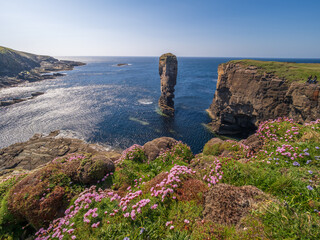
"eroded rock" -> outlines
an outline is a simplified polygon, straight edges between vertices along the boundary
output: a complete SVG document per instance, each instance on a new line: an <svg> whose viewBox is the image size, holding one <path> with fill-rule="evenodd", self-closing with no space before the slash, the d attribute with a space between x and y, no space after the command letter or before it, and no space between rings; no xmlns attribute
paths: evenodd
<svg viewBox="0 0 320 240"><path fill-rule="evenodd" d="M178 65L176 56L170 53L166 53L161 56L159 60L159 73L161 81L161 96L160 96L158 104L160 109L165 115L172 116L174 115L174 101L173 101L176 82L177 74L177 69Z"/></svg>
<svg viewBox="0 0 320 240"><path fill-rule="evenodd" d="M237 225L244 216L258 203L266 199L266 195L262 191L257 188L253 186L246 186L238 187L226 184L217 184L207 192L205 196L204 209L203 214L205 219L221 224L230 225Z"/></svg>
<svg viewBox="0 0 320 240"><path fill-rule="evenodd" d="M12 169L17 167L29 170L33 169L48 162L57 157L64 156L71 153L82 152L90 153L94 154L105 155L113 161L117 160L120 156L120 153L112 150L110 151L97 144L90 144L78 139L64 138L58 137L59 131L54 131L47 136L43 136L39 134L36 134L26 142L14 144L6 148L0 149L0 171L6 169Z"/></svg>
<svg viewBox="0 0 320 240"><path fill-rule="evenodd" d="M163 150L169 149L178 142L174 139L169 137L161 137L148 142L143 146L144 151L149 160L155 160L159 155L159 153Z"/></svg>
<svg viewBox="0 0 320 240"><path fill-rule="evenodd" d="M233 62L229 62L218 66L218 80L215 95L212 103L208 111L213 121L211 125L214 131L220 134L241 134L245 137L254 132L261 121L283 117L288 117L293 119L298 122L313 121L320 118L320 100L319 96L320 86L316 84L311 84L295 82L291 83L274 75L273 73L259 72L257 67L253 66L245 66L239 63Z"/></svg>
<svg viewBox="0 0 320 240"><path fill-rule="evenodd" d="M113 162L105 156L99 155L84 154L84 155L75 154L70 156L56 159L45 166L31 172L11 189L8 200L8 208L18 219L25 220L32 224L35 228L39 228L45 226L58 217L62 217L71 199L78 194L84 184L95 184L109 173L113 172L115 168Z"/></svg>

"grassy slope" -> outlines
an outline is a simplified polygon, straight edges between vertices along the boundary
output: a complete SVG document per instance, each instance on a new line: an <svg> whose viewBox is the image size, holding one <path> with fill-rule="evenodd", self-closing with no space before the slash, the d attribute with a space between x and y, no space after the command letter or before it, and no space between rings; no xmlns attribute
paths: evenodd
<svg viewBox="0 0 320 240"><path fill-rule="evenodd" d="M311 74L314 78L315 74L320 79L320 63L294 63L284 62L266 61L250 60L246 59L244 60L236 60L230 61L234 63L239 63L245 66L254 66L258 67L258 72L261 73L267 72L268 73L273 73L280 78L283 78L290 82L297 81L302 82L306 82L307 79Z"/></svg>
<svg viewBox="0 0 320 240"><path fill-rule="evenodd" d="M55 59L49 56L42 55L38 55L24 52L18 51L8 48L0 46L0 76L15 76L22 71L28 71L36 67L40 67L40 63L43 61L48 60L55 60Z"/></svg>
<svg viewBox="0 0 320 240"><path fill-rule="evenodd" d="M101 201L92 200L86 209L81 210L69 219L68 224L61 225L61 231L64 235L63 239L70 239L74 235L78 239L179 239L183 240L190 239L319 239L320 233L320 193L319 189L320 179L320 123L313 123L309 125L300 125L286 119L275 120L260 124L257 134L264 143L261 150L253 154L249 154L246 146L230 141L215 145L206 145L204 152L195 157L190 166L188 163L192 157L189 148L180 144L172 150L168 151L151 163L147 162L143 150L139 148L132 148L118 166L114 174L98 184L96 189L112 185L114 192L123 196L131 192L142 190L142 194L130 202L126 211L122 211L117 200L112 200L108 197L103 197ZM189 167L193 166L197 172L193 177L197 178L198 186L208 183L202 180L204 175L208 175L211 169L215 169L215 159L221 160L223 173L222 182L236 186L253 185L270 195L270 199L257 207L243 220L241 227L220 225L209 221L201 222L203 205L196 200L201 198L201 192L197 192L200 187L189 189L197 193L193 199L180 199L176 191L166 197L163 203L159 197L150 195L150 187L161 181L155 181L161 172L171 171L175 164ZM123 216L124 212L131 212L133 204L147 198L151 202L141 209L135 220ZM2 237L11 235L13 228L5 230L9 220L3 219L0 223ZM96 208L97 216L84 217L87 211ZM2 211L6 209L4 194L0 192L0 201L2 197ZM232 157L224 157L220 155L224 150L228 150ZM8 184L2 183L0 188L6 193ZM188 174L181 176L182 182L188 178ZM50 230L42 236L47 236L55 232ZM111 216L115 209L119 209L119 213ZM158 204L157 209L150 209L154 204ZM99 226L91 226L99 222ZM91 223L85 222L86 217ZM66 231L73 231L69 235ZM186 219L191 223L185 223ZM166 226L167 221L171 223ZM177 199L172 198L177 195ZM70 205L74 205L74 200Z"/></svg>

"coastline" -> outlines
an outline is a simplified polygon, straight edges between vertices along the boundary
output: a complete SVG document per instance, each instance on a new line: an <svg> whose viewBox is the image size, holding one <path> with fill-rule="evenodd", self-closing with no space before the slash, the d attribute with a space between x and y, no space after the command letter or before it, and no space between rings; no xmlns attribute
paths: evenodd
<svg viewBox="0 0 320 240"><path fill-rule="evenodd" d="M35 82L52 79L56 79L58 77L62 77L66 75L62 73L57 73L63 71L73 71L74 67L86 65L86 63L74 61L61 60L57 60L56 62L51 63L45 62L41 62L41 66L34 68L29 71L20 72L17 76L13 77L3 76L5 77L0 77L0 91L5 88L9 88L16 87L22 84L29 82ZM18 98L2 100L0 97L0 107L10 106L11 105L36 98L38 96L44 94L44 92L33 92L30 97Z"/></svg>

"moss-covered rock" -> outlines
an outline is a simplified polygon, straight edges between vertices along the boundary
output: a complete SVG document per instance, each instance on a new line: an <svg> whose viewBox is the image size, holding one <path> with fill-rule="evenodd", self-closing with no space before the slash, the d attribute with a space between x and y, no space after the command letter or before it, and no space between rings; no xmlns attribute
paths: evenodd
<svg viewBox="0 0 320 240"><path fill-rule="evenodd" d="M266 195L262 191L257 188L253 186L246 186L238 187L226 184L218 184L209 190L206 195L205 200L204 206L205 206L203 213L205 219L221 224L231 225L235 225L239 223L242 217L244 217L254 206L258 202L266 199Z"/></svg>
<svg viewBox="0 0 320 240"><path fill-rule="evenodd" d="M102 155L93 156L89 153L84 155L71 155L67 157L56 159L46 166L30 174L14 186L10 191L8 199L8 209L19 219L26 220L36 228L47 225L52 220L62 216L71 199L84 189L85 184L95 184L107 174L114 171L114 165L111 160Z"/></svg>

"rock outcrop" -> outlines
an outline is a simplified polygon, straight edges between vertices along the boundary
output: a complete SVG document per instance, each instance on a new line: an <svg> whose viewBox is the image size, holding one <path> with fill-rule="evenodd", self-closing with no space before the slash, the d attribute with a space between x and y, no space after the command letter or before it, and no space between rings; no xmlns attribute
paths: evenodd
<svg viewBox="0 0 320 240"><path fill-rule="evenodd" d="M115 170L115 166L111 159L104 156L92 156L91 154L79 155L74 154L73 156L60 158L56 159L45 166L32 172L15 185L11 190L9 194L8 205L8 209L19 219L25 220L32 224L37 229L48 224L56 218L64 216L64 213L71 199L79 193L76 189L76 185L79 189L82 184L95 184L107 174L109 174Z"/></svg>
<svg viewBox="0 0 320 240"><path fill-rule="evenodd" d="M285 116L300 122L308 121L312 121L320 118L320 101L319 97L320 87L318 84L312 84L295 81L288 81L284 78L279 78L274 72L264 72L256 66L250 65L245 65L240 62L233 61L219 65L217 86L213 101L208 111L213 121L211 125L214 131L220 134L242 134L245 136L255 131L259 123L266 120Z"/></svg>
<svg viewBox="0 0 320 240"><path fill-rule="evenodd" d="M160 152L165 150L169 149L176 144L177 144L177 141L175 139L168 137L161 137L148 142L143 146L144 151L148 159L149 160L153 161L154 160L159 156Z"/></svg>
<svg viewBox="0 0 320 240"><path fill-rule="evenodd" d="M57 73L53 74L44 74L50 72L57 71L61 71L72 70L76 66L84 65L84 63L72 61L59 60L49 56L39 55L18 51L0 46L0 88L14 86L14 85L28 81L31 82L38 81L46 79L52 79L62 75Z"/></svg>
<svg viewBox="0 0 320 240"><path fill-rule="evenodd" d="M44 92L34 92L36 93L31 93L31 97L23 98L16 98L9 100L1 100L0 98L0 107L5 106L14 105L12 104L18 103L29 100L33 99L39 96L44 94Z"/></svg>
<svg viewBox="0 0 320 240"><path fill-rule="evenodd" d="M161 111L166 115L171 116L175 115L174 114L174 101L173 101L176 82L177 74L177 67L178 65L176 56L170 53L167 53L162 55L159 59L159 73L161 81L161 95L158 103Z"/></svg>
<svg viewBox="0 0 320 240"><path fill-rule="evenodd" d="M3 170L7 170L17 168L22 168L27 170L31 170L36 168L39 166L47 163L54 159L54 158L64 156L71 153L79 153L83 152L90 153L96 155L102 155L106 156L114 161L120 157L120 153L113 151L108 151L103 147L99 145L86 143L83 141L78 139L64 138L59 137L59 130L51 133L47 136L43 136L39 134L34 135L32 138L25 142L21 143L17 143L10 146L6 148L0 149L0 171ZM0 172L2 173L2 175L5 171Z"/></svg>
<svg viewBox="0 0 320 240"><path fill-rule="evenodd" d="M204 204L204 208L203 215L205 219L221 224L230 225L237 225L246 214L252 209L260 202L267 199L267 197L262 191L257 188L253 186L243 186L239 187L226 184L217 184L206 193Z"/></svg>

